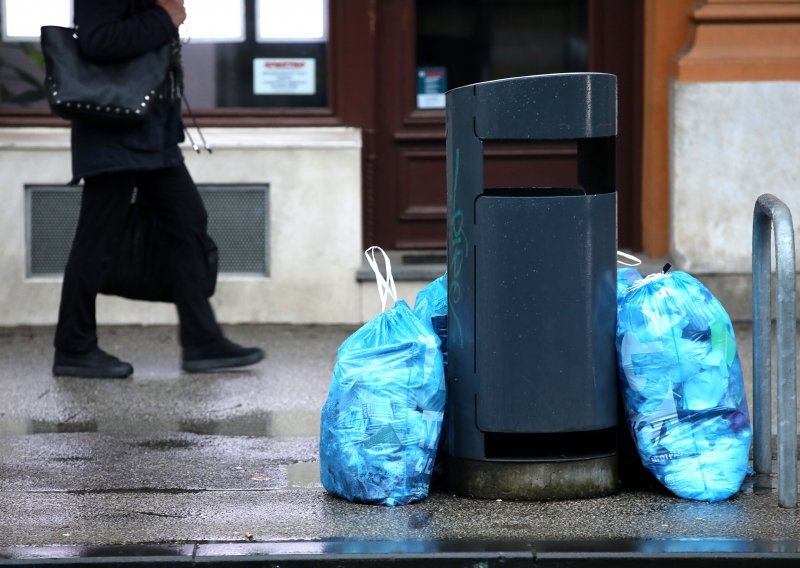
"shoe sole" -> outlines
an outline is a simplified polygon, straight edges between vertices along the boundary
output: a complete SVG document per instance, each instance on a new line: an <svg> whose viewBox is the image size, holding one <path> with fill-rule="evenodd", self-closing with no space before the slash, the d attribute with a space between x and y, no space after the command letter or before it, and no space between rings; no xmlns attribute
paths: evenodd
<svg viewBox="0 0 800 568"><path fill-rule="evenodd" d="M133 369L125 368L120 368L110 372L106 370L60 365L55 365L52 370L54 376L89 378L102 378L123 379L128 377L133 373Z"/></svg>
<svg viewBox="0 0 800 568"><path fill-rule="evenodd" d="M213 359L207 359L195 361L185 361L182 367L185 372L205 372L217 370L229 369L252 365L261 361L264 357L264 352L257 352L250 355L240 357L236 357Z"/></svg>

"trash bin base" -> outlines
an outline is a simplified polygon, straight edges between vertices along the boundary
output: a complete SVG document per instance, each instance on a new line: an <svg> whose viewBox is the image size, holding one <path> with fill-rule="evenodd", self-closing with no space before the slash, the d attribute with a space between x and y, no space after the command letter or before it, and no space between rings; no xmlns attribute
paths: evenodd
<svg viewBox="0 0 800 568"><path fill-rule="evenodd" d="M459 495L477 498L521 500L553 500L598 497L615 493L618 489L618 467L616 454L592 459L556 462L503 462L481 461L448 457L448 484L451 491Z"/></svg>

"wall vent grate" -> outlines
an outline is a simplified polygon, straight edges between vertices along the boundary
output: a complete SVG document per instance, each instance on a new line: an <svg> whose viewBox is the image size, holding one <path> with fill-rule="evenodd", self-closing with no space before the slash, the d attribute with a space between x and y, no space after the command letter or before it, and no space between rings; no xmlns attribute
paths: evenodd
<svg viewBox="0 0 800 568"><path fill-rule="evenodd" d="M269 276L269 185L202 185L198 187L208 213L208 231L219 247L220 273ZM81 188L70 186L36 186L26 186L26 237L27 277L59 276L63 274L76 228L80 209Z"/></svg>

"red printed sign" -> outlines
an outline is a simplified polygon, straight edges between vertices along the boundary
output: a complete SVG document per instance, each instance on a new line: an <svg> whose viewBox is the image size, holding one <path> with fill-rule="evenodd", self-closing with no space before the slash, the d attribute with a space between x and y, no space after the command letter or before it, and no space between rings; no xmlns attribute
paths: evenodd
<svg viewBox="0 0 800 568"><path fill-rule="evenodd" d="M253 92L257 95L312 95L316 93L316 61L312 58L255 58L253 62Z"/></svg>

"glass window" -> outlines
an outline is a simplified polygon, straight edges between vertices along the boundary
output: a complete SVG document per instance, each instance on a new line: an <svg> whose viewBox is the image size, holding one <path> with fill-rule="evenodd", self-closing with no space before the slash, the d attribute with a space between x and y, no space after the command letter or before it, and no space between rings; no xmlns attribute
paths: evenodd
<svg viewBox="0 0 800 568"><path fill-rule="evenodd" d="M244 0L185 0L185 7L187 14L187 19L180 28L180 36L188 41L215 42L235 42L245 40L245 11Z"/></svg>
<svg viewBox="0 0 800 568"><path fill-rule="evenodd" d="M436 70L444 70L447 89L484 81L517 76L562 72L584 71L587 67L587 0L416 0L417 16L417 56L418 78L427 79L429 88L436 80ZM418 80L418 94L425 89L425 83Z"/></svg>
<svg viewBox="0 0 800 568"><path fill-rule="evenodd" d="M17 42L22 41L39 42L40 26L49 25L70 26L72 21L72 3L68 0L37 0L35 10L31 10L31 0L0 0L0 13L2 17L2 38L4 42Z"/></svg>
<svg viewBox="0 0 800 568"><path fill-rule="evenodd" d="M262 42L301 41L323 41L327 39L327 2L323 0L257 0L256 11L257 15L256 38Z"/></svg>
<svg viewBox="0 0 800 568"><path fill-rule="evenodd" d="M195 109L328 107L328 82L327 0L245 0L246 26L244 39L239 42L221 42L196 44L191 41L183 47L187 96Z"/></svg>
<svg viewBox="0 0 800 568"><path fill-rule="evenodd" d="M329 105L328 48L328 0L186 0L187 20L181 29L187 96L194 110L212 112L223 109L235 115L247 115L250 109L289 108L324 108ZM47 5L48 10L30 11L31 0L0 0L4 42L0 46L0 112L48 108L43 87L44 63L38 44L39 28L46 24L70 26L72 21L72 0L36 0Z"/></svg>

